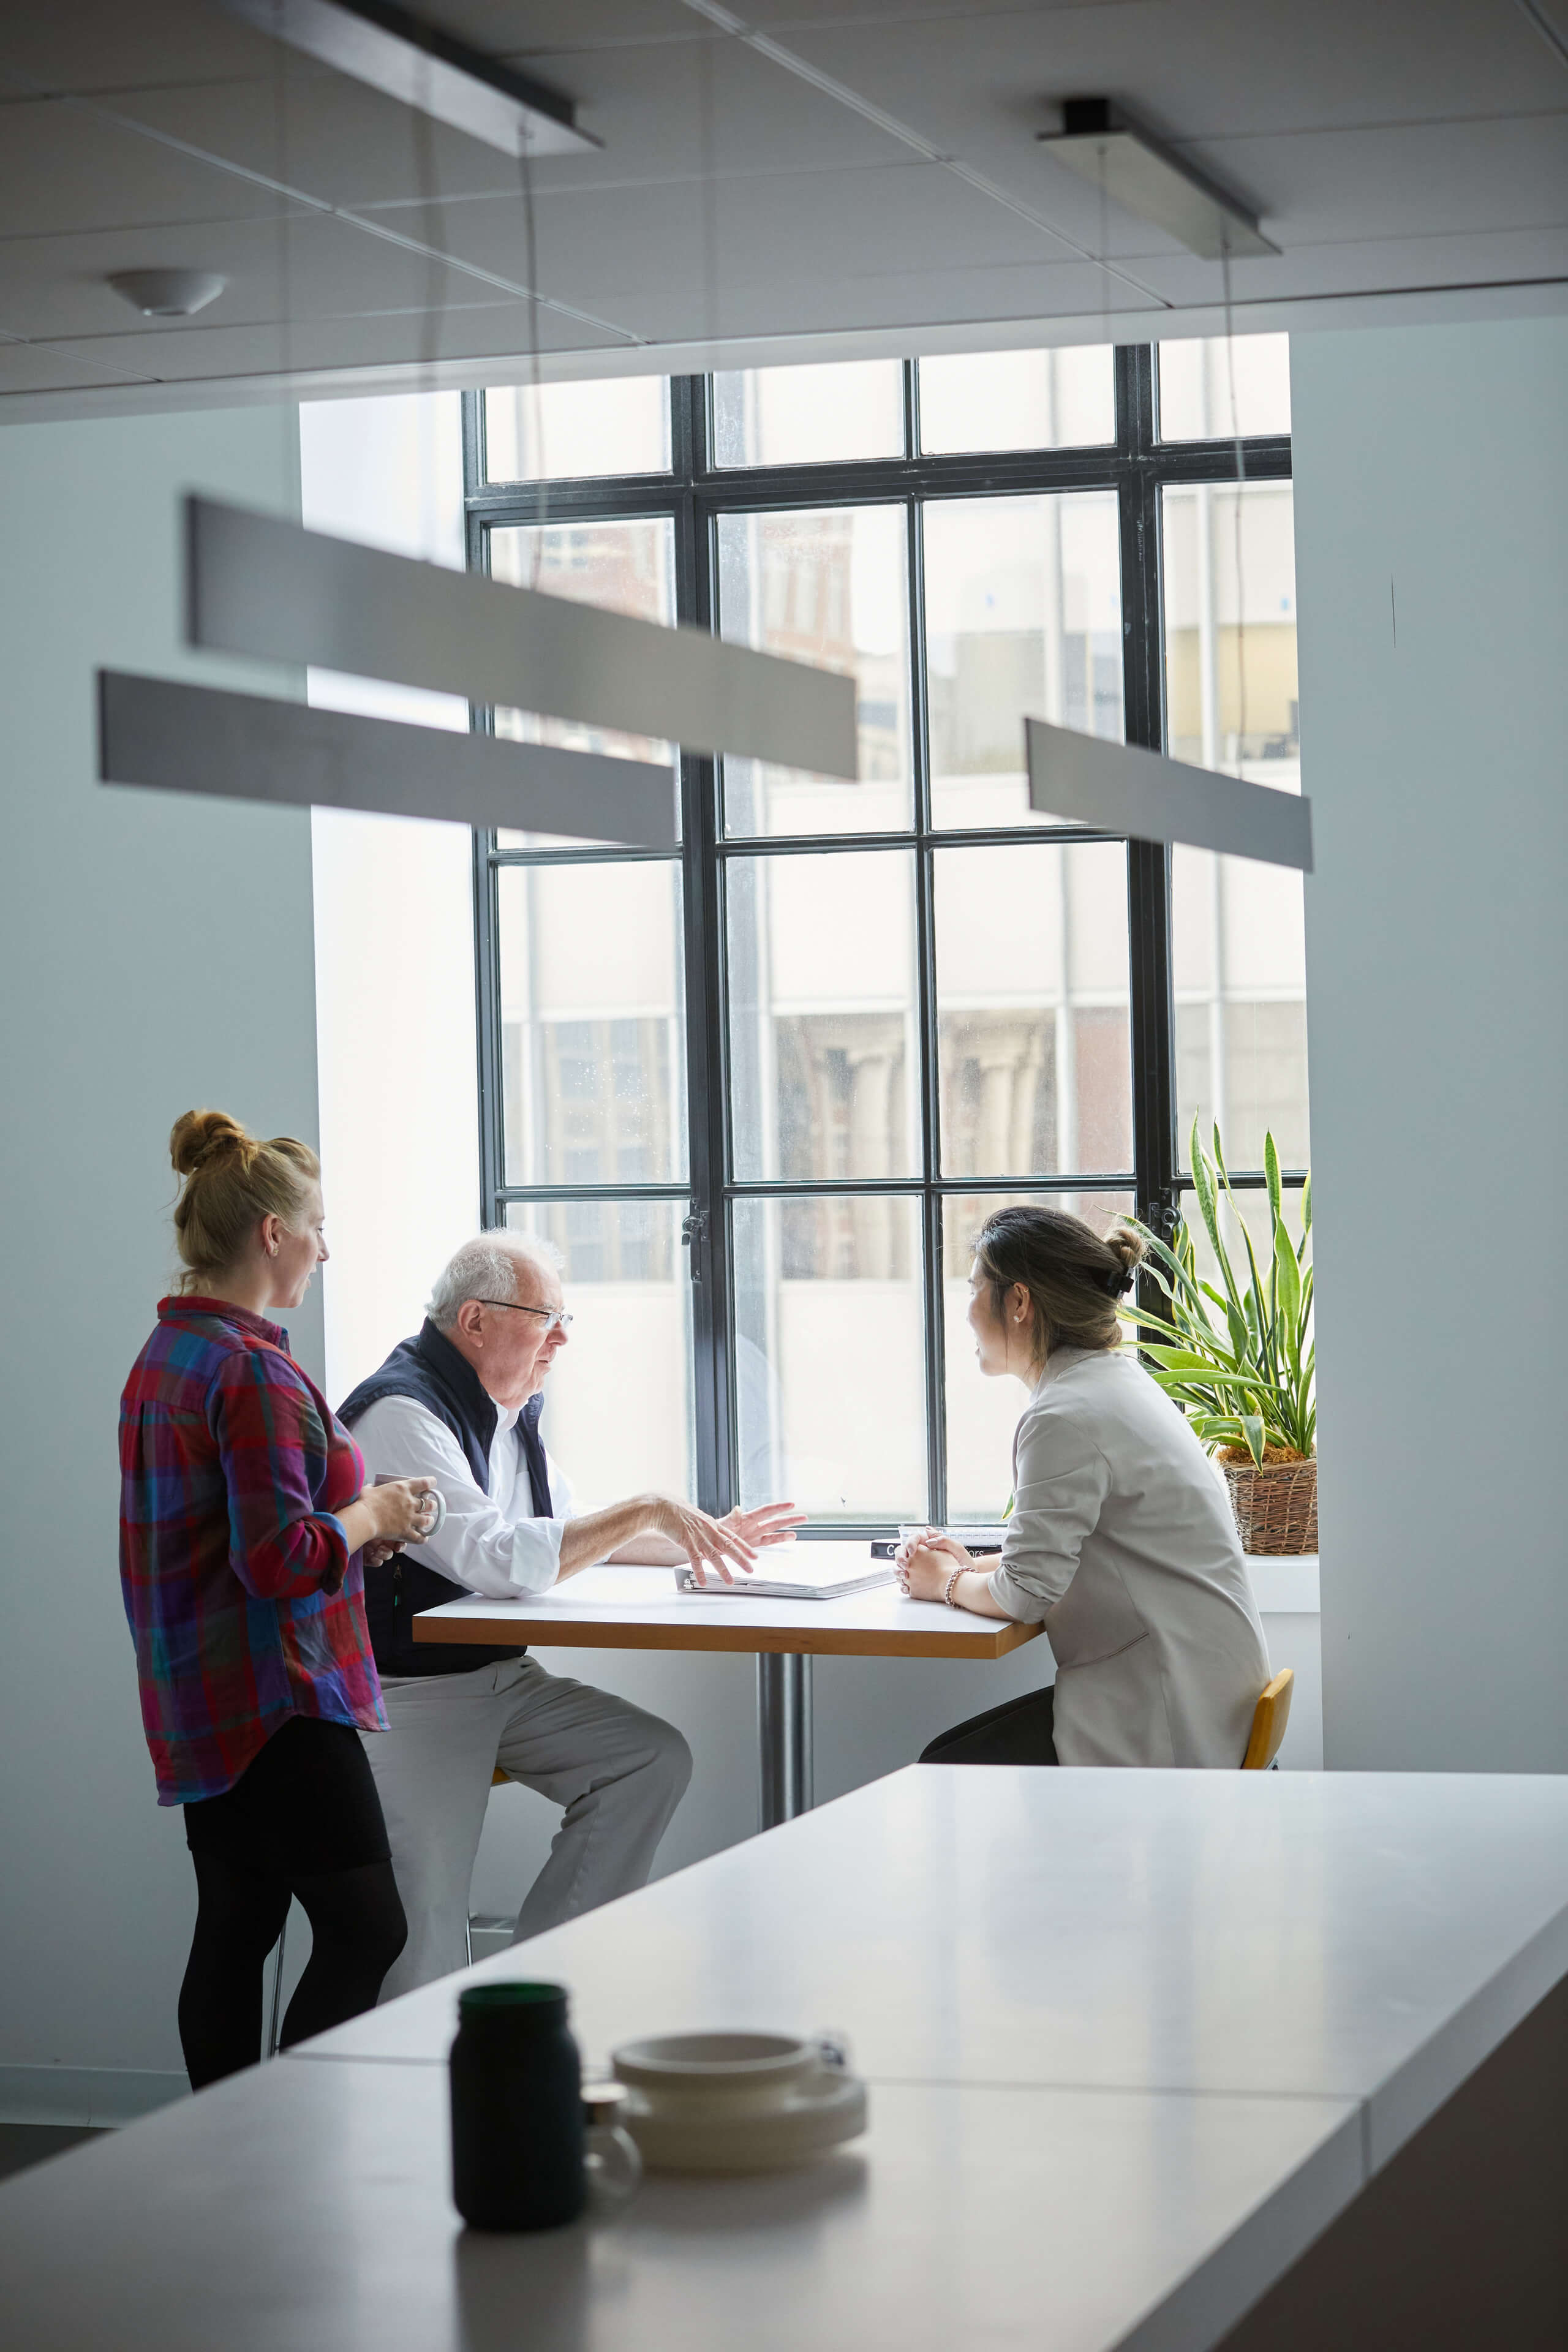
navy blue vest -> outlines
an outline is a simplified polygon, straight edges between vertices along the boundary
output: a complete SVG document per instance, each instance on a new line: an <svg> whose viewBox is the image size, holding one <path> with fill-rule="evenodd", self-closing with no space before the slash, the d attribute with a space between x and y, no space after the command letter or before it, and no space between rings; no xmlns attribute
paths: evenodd
<svg viewBox="0 0 1568 2352"><path fill-rule="evenodd" d="M489 1494L489 1460L499 1411L472 1368L428 1318L416 1337L399 1343L379 1369L355 1388L339 1409L338 1417L350 1430L373 1403L393 1395L413 1398L458 1439L479 1488ZM383 1675L415 1676L468 1671L523 1654L518 1648L413 1643L413 1615L462 1596L465 1590L439 1572L396 1553L389 1562L364 1570L366 1612L376 1665ZM543 1397L539 1394L525 1404L514 1425L520 1450L527 1467L534 1517L552 1516L546 1457L538 1429Z"/></svg>

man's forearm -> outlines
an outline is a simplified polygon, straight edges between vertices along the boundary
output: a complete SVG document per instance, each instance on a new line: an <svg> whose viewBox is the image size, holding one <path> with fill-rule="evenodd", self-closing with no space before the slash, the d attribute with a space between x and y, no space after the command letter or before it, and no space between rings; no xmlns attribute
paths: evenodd
<svg viewBox="0 0 1568 2352"><path fill-rule="evenodd" d="M562 1536L559 1577L565 1578L595 1562L608 1559L642 1532L651 1528L658 1507L657 1496L636 1496L605 1509L569 1520ZM666 1538L652 1534L647 1540L673 1559L686 1558Z"/></svg>

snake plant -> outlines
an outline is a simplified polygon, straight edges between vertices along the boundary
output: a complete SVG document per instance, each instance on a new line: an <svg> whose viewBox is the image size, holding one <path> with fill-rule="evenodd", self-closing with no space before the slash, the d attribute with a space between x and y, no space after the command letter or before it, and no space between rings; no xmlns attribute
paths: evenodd
<svg viewBox="0 0 1568 2352"><path fill-rule="evenodd" d="M1194 1235L1179 1220L1169 1246L1147 1227L1134 1222L1148 1247L1142 1271L1163 1295L1163 1314L1124 1309L1125 1320L1142 1330L1142 1347L1156 1381L1184 1411L1195 1433L1213 1453L1227 1448L1254 1461L1310 1458L1315 1452L1315 1350L1311 1335L1313 1274L1308 1257L1311 1226L1310 1174L1302 1191L1300 1241L1292 1240L1285 1221L1278 1151L1271 1132L1266 1137L1264 1159L1270 1218L1270 1249L1263 1268L1236 1206L1217 1125L1213 1130L1213 1158L1202 1150L1194 1118L1191 1138L1193 1187L1224 1290L1199 1277ZM1246 1280L1238 1280L1219 1224L1222 1202L1230 1205L1247 1251Z"/></svg>

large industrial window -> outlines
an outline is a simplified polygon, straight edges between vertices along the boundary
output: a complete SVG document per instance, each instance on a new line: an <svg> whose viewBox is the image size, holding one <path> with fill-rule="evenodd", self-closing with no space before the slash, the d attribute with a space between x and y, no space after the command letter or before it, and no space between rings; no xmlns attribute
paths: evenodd
<svg viewBox="0 0 1568 2352"><path fill-rule="evenodd" d="M1129 1208L1166 1228L1180 1204L1191 1118L1219 1122L1238 1182L1258 1182L1266 1129L1299 1177L1308 1151L1300 881L1208 856L1105 839L1031 811L1022 765L1026 713L1294 790L1299 772L1286 343L1273 340L1021 352L491 392L464 401L469 563L506 578L845 671L857 680L862 776L851 784L498 710L476 724L668 763L682 847L668 856L500 835L477 842L485 1213L540 1232L560 1247L577 1321L549 1402L552 1444L595 1490L679 1486L710 1507L787 1496L838 1529L996 1516L1006 1496L1016 1391L977 1375L964 1323L969 1236L998 1201L1054 1200L1100 1222Z"/></svg>

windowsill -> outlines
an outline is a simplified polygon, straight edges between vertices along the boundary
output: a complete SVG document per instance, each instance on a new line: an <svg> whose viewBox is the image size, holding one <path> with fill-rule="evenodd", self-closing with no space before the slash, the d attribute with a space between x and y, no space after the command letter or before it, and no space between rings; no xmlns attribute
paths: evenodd
<svg viewBox="0 0 1568 2352"><path fill-rule="evenodd" d="M1247 1556L1247 1566L1259 1615L1320 1614L1319 1555L1313 1554L1290 1557Z"/></svg>

